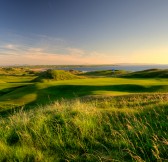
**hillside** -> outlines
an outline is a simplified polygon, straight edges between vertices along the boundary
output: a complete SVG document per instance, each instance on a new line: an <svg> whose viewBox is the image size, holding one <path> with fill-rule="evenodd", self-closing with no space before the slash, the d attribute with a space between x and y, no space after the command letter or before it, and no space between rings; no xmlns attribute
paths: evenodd
<svg viewBox="0 0 168 162"><path fill-rule="evenodd" d="M0 68L0 75L16 76L19 76L24 75L22 76L28 75L32 75L36 73L34 72L28 68L22 67L24 68L12 67L2 67L4 68Z"/></svg>
<svg viewBox="0 0 168 162"><path fill-rule="evenodd" d="M129 73L121 76L121 77L130 78L168 78L168 69L164 70L160 69L150 69L142 71L141 71Z"/></svg>
<svg viewBox="0 0 168 162"><path fill-rule="evenodd" d="M39 75L0 75L0 116L1 120L0 125L0 161L30 161L34 162L63 161L101 161L136 161L140 162L145 161L165 161L168 159L167 152L167 131L168 85L168 79L148 78L120 78L111 76L111 71L92 72L92 75L85 77L85 79L77 79L82 77L77 76L69 72L60 70L51 70L39 73Z"/></svg>
<svg viewBox="0 0 168 162"><path fill-rule="evenodd" d="M89 77L115 77L123 74L127 74L128 72L124 70L98 70L100 71L95 71L87 72L79 75L83 75Z"/></svg>
<svg viewBox="0 0 168 162"><path fill-rule="evenodd" d="M67 80L77 79L81 78L79 77L74 74L73 74L70 72L62 70L53 70L49 69L49 70L39 73L39 76L33 81L42 81L53 80L57 81L62 80Z"/></svg>

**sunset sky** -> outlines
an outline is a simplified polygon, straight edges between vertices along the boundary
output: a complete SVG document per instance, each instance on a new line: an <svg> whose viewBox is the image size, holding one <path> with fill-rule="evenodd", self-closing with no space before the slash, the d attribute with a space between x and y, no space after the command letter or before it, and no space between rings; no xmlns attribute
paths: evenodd
<svg viewBox="0 0 168 162"><path fill-rule="evenodd" d="M107 64L130 63L168 64L168 0L0 0L0 65L29 64Z"/></svg>

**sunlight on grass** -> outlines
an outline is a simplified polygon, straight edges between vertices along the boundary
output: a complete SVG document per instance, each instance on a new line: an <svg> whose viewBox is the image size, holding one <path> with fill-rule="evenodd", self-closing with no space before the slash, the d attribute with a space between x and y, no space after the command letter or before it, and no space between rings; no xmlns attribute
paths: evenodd
<svg viewBox="0 0 168 162"><path fill-rule="evenodd" d="M65 80L61 81L51 81L43 83L28 83L30 82L24 83L25 82L20 83L14 82L16 83L1 83L0 90L1 95L0 97L0 101L5 104L9 104L9 103L22 105L27 104L31 102L38 102L38 104L46 104L56 99L67 98L73 98L77 97L97 95L101 96L117 96L128 95L138 93L166 93L168 92L168 81L165 79L161 80L155 79L134 79L112 78L88 78L86 79ZM36 95L34 97L31 95ZM3 107L2 105L1 103L1 107Z"/></svg>
<svg viewBox="0 0 168 162"><path fill-rule="evenodd" d="M38 77L32 75L24 76L20 76L20 70L17 76L0 76L0 116L1 120L0 125L0 161L28 161L35 162L39 161L43 162L54 161L104 161L136 161L140 162L145 161L168 161L167 153L168 139L167 131L168 97L168 79L151 79L141 78L137 79L133 78L129 79L123 78L110 78L112 77L76 79L68 77L69 80L53 81L53 79L46 79L45 82L32 82L33 78ZM58 73L58 79L68 79Z"/></svg>
<svg viewBox="0 0 168 162"><path fill-rule="evenodd" d="M2 161L6 160L25 161L59 161L63 160L72 161L149 161L163 161L168 159L167 152L167 119L168 102L161 103L167 98L167 94L163 96L159 95L142 96L144 95L134 95L126 98L124 97L110 98L112 97L104 98L86 98L82 100L77 99L73 100L67 100L57 101L45 107L40 106L33 110L27 112L23 111L20 111L6 118L1 118L0 129L0 150L1 154L0 159ZM149 99L152 104L148 104Z"/></svg>

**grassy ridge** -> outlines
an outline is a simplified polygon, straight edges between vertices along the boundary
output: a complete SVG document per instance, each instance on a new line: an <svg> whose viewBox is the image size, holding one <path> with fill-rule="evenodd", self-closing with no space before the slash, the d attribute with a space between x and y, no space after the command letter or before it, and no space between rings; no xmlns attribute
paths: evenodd
<svg viewBox="0 0 168 162"><path fill-rule="evenodd" d="M167 69L163 70L159 69L150 69L148 70L140 71L127 74L122 76L122 77L131 78L168 78L168 71Z"/></svg>
<svg viewBox="0 0 168 162"><path fill-rule="evenodd" d="M167 132L168 125L167 121L168 107L168 95L150 95L146 96L140 95L134 95L132 96L123 97L95 98L97 99L86 98L81 101L79 100L74 100L70 101L64 100L52 103L46 107L40 107L37 109L27 112L21 111L7 118L1 119L0 128L0 153L1 151L0 161L54 161L119 161L164 161L168 160L167 152L168 146L168 137Z"/></svg>
<svg viewBox="0 0 168 162"><path fill-rule="evenodd" d="M89 77L114 77L119 76L125 74L129 73L128 72L124 70L102 70L98 71L95 71L87 72L79 75L81 75Z"/></svg>
<svg viewBox="0 0 168 162"><path fill-rule="evenodd" d="M3 67L5 68L0 68L0 75L16 76L19 76L32 75L36 73L34 72L28 68L18 68L14 67L16 68L12 67Z"/></svg>
<svg viewBox="0 0 168 162"><path fill-rule="evenodd" d="M81 78L67 71L61 70L48 70L46 71L45 71L39 74L39 78L38 76L35 80L32 81L41 81L39 82L43 81L43 82L51 80L57 80L55 81L64 80L68 80L77 79Z"/></svg>

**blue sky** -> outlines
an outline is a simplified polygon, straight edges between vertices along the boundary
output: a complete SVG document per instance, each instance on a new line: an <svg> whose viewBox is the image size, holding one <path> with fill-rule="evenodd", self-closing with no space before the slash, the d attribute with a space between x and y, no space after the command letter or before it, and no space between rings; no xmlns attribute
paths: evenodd
<svg viewBox="0 0 168 162"><path fill-rule="evenodd" d="M149 63L168 64L168 8L168 0L93 0L0 0L0 65L19 64L106 64L129 63Z"/></svg>

